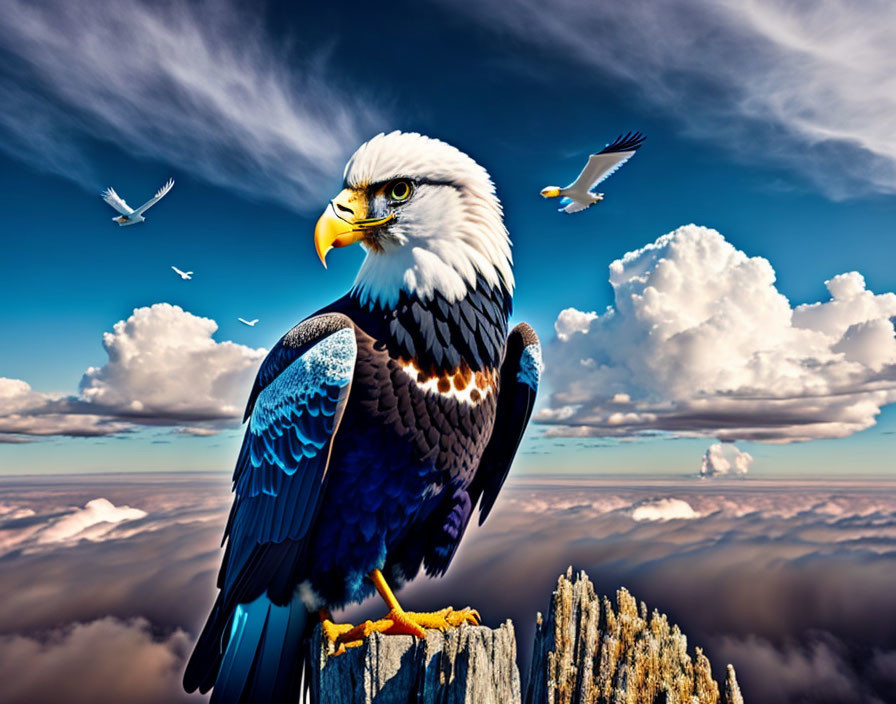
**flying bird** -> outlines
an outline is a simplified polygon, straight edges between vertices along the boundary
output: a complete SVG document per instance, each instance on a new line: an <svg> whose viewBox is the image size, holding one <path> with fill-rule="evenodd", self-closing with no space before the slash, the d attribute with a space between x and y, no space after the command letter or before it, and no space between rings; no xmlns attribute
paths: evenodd
<svg viewBox="0 0 896 704"><path fill-rule="evenodd" d="M176 267L172 265L171 269L179 275L182 280L191 280L194 272L190 271L189 272L185 272Z"/></svg>
<svg viewBox="0 0 896 704"><path fill-rule="evenodd" d="M218 581L219 593L183 677L186 691L213 689L211 702L297 702L308 650L303 644L319 621L337 654L375 631L424 637L428 628L446 629L479 620L475 610L446 608L427 613L406 612L392 592L424 569L431 577L445 574L477 505L481 524L493 507L530 417L542 366L538 337L524 322L507 333L514 284L510 241L490 175L469 156L441 141L413 133L379 134L357 149L345 168L343 190L328 203L313 232L316 249L322 263L330 250L359 243L367 255L348 293L300 322L276 344L261 365L245 411L248 424L234 474L235 497L225 533L226 545ZM363 599L376 591L386 604L386 618L358 625L334 623L330 611Z"/></svg>
<svg viewBox="0 0 896 704"><path fill-rule="evenodd" d="M115 191L112 187L107 188L101 195L104 201L111 206L121 214L112 219L121 226L128 226L144 222L143 213L156 203L170 191L174 184L174 179L169 179L157 192L155 196L135 210L130 207Z"/></svg>
<svg viewBox="0 0 896 704"><path fill-rule="evenodd" d="M598 153L590 155L587 164L574 182L565 187L549 186L541 190L541 195L546 198L562 197L560 211L568 213L580 212L603 200L605 194L592 192L595 187L614 173L633 156L637 149L643 144L645 138L640 132L631 132L620 136Z"/></svg>
<svg viewBox="0 0 896 704"><path fill-rule="evenodd" d="M238 321L250 327L254 327L259 321L257 318L250 321L240 317L239 316Z"/></svg>

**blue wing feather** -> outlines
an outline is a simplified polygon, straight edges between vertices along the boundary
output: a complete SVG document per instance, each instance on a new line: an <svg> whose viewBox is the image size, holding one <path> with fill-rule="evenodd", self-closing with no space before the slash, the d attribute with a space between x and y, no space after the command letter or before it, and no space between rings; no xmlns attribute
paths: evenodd
<svg viewBox="0 0 896 704"><path fill-rule="evenodd" d="M481 496L479 523L483 523L491 510L508 473L532 412L542 369L541 346L533 329L522 322L508 336L507 351L500 373L500 388L495 426L470 489L474 505Z"/></svg>
<svg viewBox="0 0 896 704"><path fill-rule="evenodd" d="M356 344L353 330L345 328L328 336L291 363L258 394L250 419L245 441L248 451L248 466L238 466L234 478L238 505L235 509L238 524L240 516L273 510L275 519L261 521L261 535L253 531L235 531L230 540L254 538L260 542L302 539L310 523L307 514L313 503L313 490L324 478L327 457L338 414L347 396L354 367ZM302 489L299 496L291 496L294 489ZM285 484L289 491L284 495Z"/></svg>
<svg viewBox="0 0 896 704"><path fill-rule="evenodd" d="M263 693L263 701L282 702L297 700L298 677L304 658L300 639L309 622L305 607L295 589L301 578L304 538L312 526L325 484L331 446L349 395L357 351L353 324L344 315L323 315L304 321L284 337L261 366L247 409L248 425L234 474L235 499L225 532L226 548L218 583L221 591L184 675L186 690L214 688L212 702L243 702L249 693Z"/></svg>

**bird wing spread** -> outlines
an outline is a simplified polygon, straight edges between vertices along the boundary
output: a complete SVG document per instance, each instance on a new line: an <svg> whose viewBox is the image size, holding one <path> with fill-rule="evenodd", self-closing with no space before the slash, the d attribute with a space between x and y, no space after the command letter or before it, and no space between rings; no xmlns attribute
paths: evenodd
<svg viewBox="0 0 896 704"><path fill-rule="evenodd" d="M169 179L156 193L154 197L136 209L135 213L139 215L141 214L150 208L170 191L174 184L174 179Z"/></svg>
<svg viewBox="0 0 896 704"><path fill-rule="evenodd" d="M634 134L630 132L625 135L621 135L612 143L599 152L590 156L587 164L574 182L565 188L566 190L577 191L589 191L614 173L633 156L636 150L643 144L644 138L639 132Z"/></svg>
<svg viewBox="0 0 896 704"><path fill-rule="evenodd" d="M357 351L353 324L346 316L331 314L308 319L292 330L273 348L259 370L246 413L249 422L233 478L236 494L225 534L227 548L218 580L225 606L248 602L266 591L271 599L289 599L296 588L295 571L302 554L304 539L315 518L326 479L331 445L348 399Z"/></svg>
<svg viewBox="0 0 896 704"><path fill-rule="evenodd" d="M481 459L469 491L473 504L481 496L479 524L483 523L491 510L507 475L532 412L542 367L540 343L533 329L525 323L519 323L508 336L505 357L500 370L500 388L494 429Z"/></svg>
<svg viewBox="0 0 896 704"><path fill-rule="evenodd" d="M112 187L109 187L101 194L104 201L115 209L120 213L124 215L130 215L135 211L118 195Z"/></svg>

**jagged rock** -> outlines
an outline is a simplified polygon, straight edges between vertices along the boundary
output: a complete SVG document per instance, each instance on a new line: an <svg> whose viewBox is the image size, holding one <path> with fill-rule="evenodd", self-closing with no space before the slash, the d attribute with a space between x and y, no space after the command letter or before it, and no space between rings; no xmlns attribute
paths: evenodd
<svg viewBox="0 0 896 704"><path fill-rule="evenodd" d="M521 690L513 625L509 620L498 628L465 626L442 633L431 629L423 641L410 636L386 636L375 632L365 644L336 657L328 656L327 641L321 640L320 654L312 675L312 700L321 704L404 704L519 704Z"/></svg>
<svg viewBox="0 0 896 704"><path fill-rule="evenodd" d="M609 599L598 597L590 580L583 571L574 580L571 567L559 580L552 598L547 618L538 615L534 648L525 700L527 704L660 704L744 704L733 669L729 664L725 688L725 698L721 701L719 685L713 678L709 661L700 648L696 648L693 660L688 654L686 638L675 625L670 626L666 616L655 611L648 617L647 607L642 601L639 605L626 589L618 590L615 610Z"/></svg>
<svg viewBox="0 0 896 704"><path fill-rule="evenodd" d="M730 664L728 664L725 685L725 700L726 704L745 704L736 678L734 667Z"/></svg>
<svg viewBox="0 0 896 704"><path fill-rule="evenodd" d="M718 683L713 679L710 662L699 647L691 658L686 636L661 613L649 610L625 589L618 590L615 607L607 597L599 597L584 571L574 578L571 567L558 581L546 619L538 615L532 661L525 695L525 704L744 704L732 665L728 665L723 697ZM317 632L320 650L311 678L312 702L327 704L519 704L521 696L513 625L509 620L497 629L466 626L443 633L431 630L422 642L410 636L372 635L365 644L336 657L328 656L328 644Z"/></svg>

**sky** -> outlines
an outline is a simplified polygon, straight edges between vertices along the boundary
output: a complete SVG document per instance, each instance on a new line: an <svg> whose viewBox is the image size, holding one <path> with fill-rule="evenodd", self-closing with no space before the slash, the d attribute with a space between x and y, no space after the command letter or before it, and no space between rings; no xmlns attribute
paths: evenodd
<svg viewBox="0 0 896 704"><path fill-rule="evenodd" d="M348 289L364 253L337 251L323 270L311 244L314 221L340 186L344 161L362 141L382 130L415 130L453 143L489 169L514 243L515 321L530 321L545 344L546 381L515 472L710 473L892 475L892 438L896 428L896 344L891 320L896 314L896 142L890 129L896 100L896 11L890 3L711 2L704 0L616 3L563 0L548 8L532 0L430 3L262 5L12 0L0 21L0 184L2 188L0 282L0 471L7 473L230 470L240 442L239 416L258 362L288 328ZM544 185L571 182L589 154L627 130L641 130L648 139L635 158L601 187L607 199L585 213L568 217L537 195ZM109 185L135 206L171 177L176 186L138 227L118 228L98 193ZM734 442L727 468L711 445ZM170 266L196 272L192 281L180 281ZM252 329L236 318L261 319Z"/></svg>

